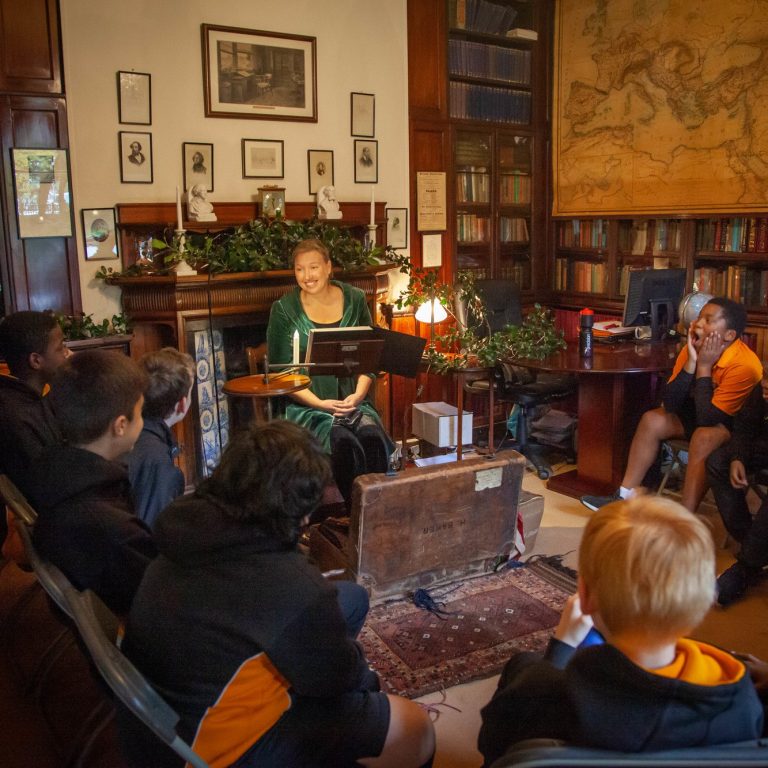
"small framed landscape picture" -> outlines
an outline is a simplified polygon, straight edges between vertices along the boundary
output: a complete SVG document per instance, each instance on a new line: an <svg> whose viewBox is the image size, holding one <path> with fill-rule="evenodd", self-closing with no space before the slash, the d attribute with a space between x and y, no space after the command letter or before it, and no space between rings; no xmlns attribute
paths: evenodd
<svg viewBox="0 0 768 768"><path fill-rule="evenodd" d="M368 137L373 138L375 135L375 94L351 92L351 136Z"/></svg>
<svg viewBox="0 0 768 768"><path fill-rule="evenodd" d="M115 225L116 220L114 208L100 208L96 209L82 209L81 213L82 219L83 237L85 245L85 260L106 260L119 258L119 249Z"/></svg>
<svg viewBox="0 0 768 768"><path fill-rule="evenodd" d="M354 155L355 183L378 183L378 142L375 140L358 140L354 140Z"/></svg>
<svg viewBox="0 0 768 768"><path fill-rule="evenodd" d="M387 228L387 244L396 249L406 248L408 243L408 208L386 208Z"/></svg>
<svg viewBox="0 0 768 768"><path fill-rule="evenodd" d="M186 142L182 144L183 162L183 182L185 191L198 184L204 184L208 192L214 191L214 166L213 143L194 143Z"/></svg>
<svg viewBox="0 0 768 768"><path fill-rule="evenodd" d="M121 183L153 183L152 134L147 132L132 132L120 131L119 136L119 143L121 178Z"/></svg>
<svg viewBox="0 0 768 768"><path fill-rule="evenodd" d="M151 74L122 71L117 71L119 123L127 124L151 125L152 120L151 111Z"/></svg>
<svg viewBox="0 0 768 768"><path fill-rule="evenodd" d="M243 178L284 178L284 142L280 140L266 140L242 139L242 152Z"/></svg>
<svg viewBox="0 0 768 768"><path fill-rule="evenodd" d="M307 151L308 159L308 168L309 194L316 194L322 186L334 186L334 154L332 150L317 150L311 149Z"/></svg>

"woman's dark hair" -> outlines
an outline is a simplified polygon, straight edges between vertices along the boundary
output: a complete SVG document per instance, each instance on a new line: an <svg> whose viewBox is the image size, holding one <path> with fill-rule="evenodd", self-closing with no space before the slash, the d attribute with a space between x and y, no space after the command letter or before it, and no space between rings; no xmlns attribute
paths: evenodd
<svg viewBox="0 0 768 768"><path fill-rule="evenodd" d="M286 545L295 545L303 520L319 506L323 492L331 478L329 461L315 437L304 428L285 420L276 420L271 422L252 426L232 438L213 474L198 487L197 495L210 496L221 503L225 514L237 520L254 524Z"/></svg>

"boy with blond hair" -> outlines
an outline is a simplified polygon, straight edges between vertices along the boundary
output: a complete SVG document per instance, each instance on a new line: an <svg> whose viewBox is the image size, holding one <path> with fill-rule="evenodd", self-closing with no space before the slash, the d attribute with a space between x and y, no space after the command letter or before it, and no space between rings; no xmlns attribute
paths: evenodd
<svg viewBox="0 0 768 768"><path fill-rule="evenodd" d="M543 659L532 653L519 653L508 662L492 701L483 709L479 745L488 766L516 742L530 738L549 737L584 746L631 752L715 745L760 737L764 713L743 663L723 650L685 637L699 624L715 600L715 561L713 540L705 524L676 502L665 498L639 496L602 507L586 525L579 553L578 593L570 598ZM605 642L579 648L594 624Z"/></svg>

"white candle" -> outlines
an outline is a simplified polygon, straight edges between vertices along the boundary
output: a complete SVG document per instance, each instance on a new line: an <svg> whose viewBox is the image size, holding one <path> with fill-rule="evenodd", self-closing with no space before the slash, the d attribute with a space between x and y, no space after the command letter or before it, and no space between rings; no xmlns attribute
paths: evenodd
<svg viewBox="0 0 768 768"><path fill-rule="evenodd" d="M182 231L183 229L182 210L180 190L178 184L176 187L176 202L177 224L177 231Z"/></svg>
<svg viewBox="0 0 768 768"><path fill-rule="evenodd" d="M298 329L295 329L293 336L293 344L292 361L295 366L299 363L300 349L300 338Z"/></svg>
<svg viewBox="0 0 768 768"><path fill-rule="evenodd" d="M374 192L374 188L372 185L371 190L370 215L370 226L376 226L375 217L375 211Z"/></svg>

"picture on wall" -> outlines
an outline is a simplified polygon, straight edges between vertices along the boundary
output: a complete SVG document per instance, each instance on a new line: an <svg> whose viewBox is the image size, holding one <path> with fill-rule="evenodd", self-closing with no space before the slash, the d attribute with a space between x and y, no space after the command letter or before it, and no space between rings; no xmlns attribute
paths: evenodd
<svg viewBox="0 0 768 768"><path fill-rule="evenodd" d="M351 135L362 137L375 137L375 94L351 92Z"/></svg>
<svg viewBox="0 0 768 768"><path fill-rule="evenodd" d="M82 209L81 213L82 221L83 237L85 245L85 260L106 260L119 258L119 249L115 225L116 220L114 208L100 208L96 209Z"/></svg>
<svg viewBox="0 0 768 768"><path fill-rule="evenodd" d="M374 140L354 140L354 155L355 183L378 183L378 142Z"/></svg>
<svg viewBox="0 0 768 768"><path fill-rule="evenodd" d="M387 228L387 244L396 249L406 248L408 243L408 208L386 208Z"/></svg>
<svg viewBox="0 0 768 768"><path fill-rule="evenodd" d="M19 238L56 237L68 237L72 235L72 220L67 149L40 149L12 148L11 153Z"/></svg>
<svg viewBox="0 0 768 768"><path fill-rule="evenodd" d="M198 184L203 184L208 192L212 192L214 188L214 164L213 143L196 143L186 142L182 144L183 166L183 182L185 191Z"/></svg>
<svg viewBox="0 0 768 768"><path fill-rule="evenodd" d="M321 187L334 185L334 154L332 150L317 150L311 149L307 151L308 161L308 171L309 193L315 195Z"/></svg>
<svg viewBox="0 0 768 768"><path fill-rule="evenodd" d="M284 178L284 141L278 140L242 139L242 156L243 178Z"/></svg>
<svg viewBox="0 0 768 768"><path fill-rule="evenodd" d="M204 74L204 96L206 116L317 122L317 101L316 38L289 34L201 24Z"/></svg>
<svg viewBox="0 0 768 768"><path fill-rule="evenodd" d="M151 109L151 74L123 71L117 71L118 107L119 123L124 124L130 124L151 125L152 120Z"/></svg>
<svg viewBox="0 0 768 768"><path fill-rule="evenodd" d="M153 183L152 134L147 132L132 132L120 131L119 136L121 183Z"/></svg>

